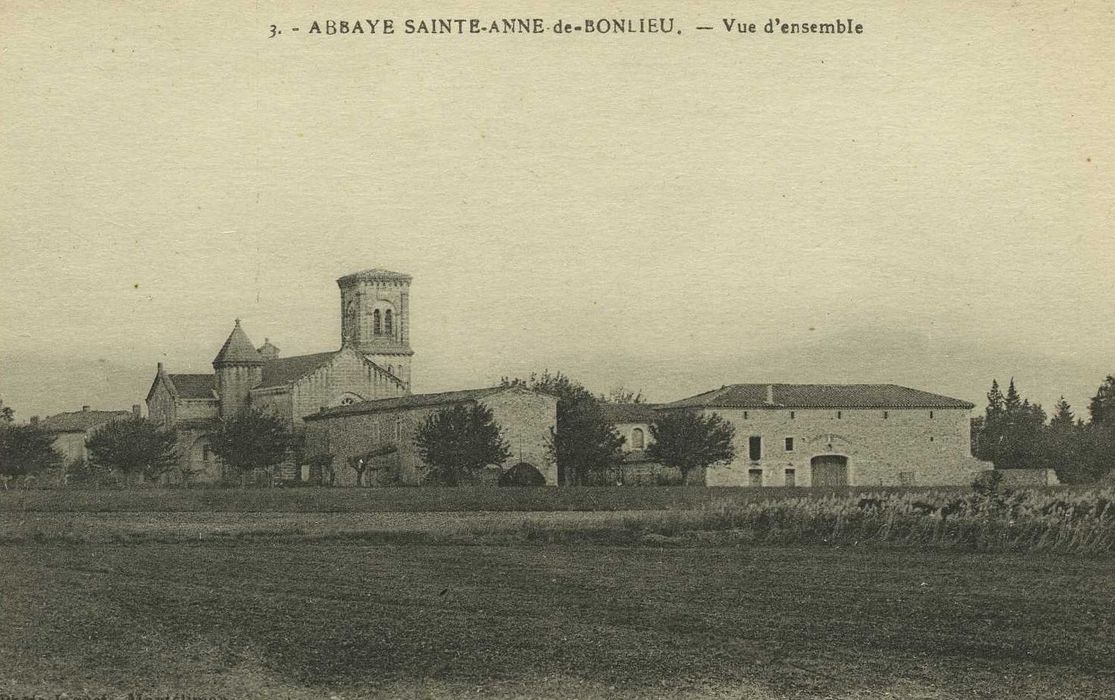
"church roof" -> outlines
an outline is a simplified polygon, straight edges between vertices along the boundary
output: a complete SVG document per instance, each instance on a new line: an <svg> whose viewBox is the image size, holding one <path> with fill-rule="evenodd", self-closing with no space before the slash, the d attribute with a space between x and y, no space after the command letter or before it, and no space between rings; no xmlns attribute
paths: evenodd
<svg viewBox="0 0 1115 700"><path fill-rule="evenodd" d="M511 389L505 385L485 388L423 394L414 394L366 401L348 405L323 409L318 413L305 417L306 421L320 418L367 413L390 410L428 407L473 401Z"/></svg>
<svg viewBox="0 0 1115 700"><path fill-rule="evenodd" d="M658 404L623 404L601 403L601 407L605 420L611 423L649 423L655 421Z"/></svg>
<svg viewBox="0 0 1115 700"><path fill-rule="evenodd" d="M897 408L955 408L972 409L974 405L966 401L892 384L734 384L661 406L666 409L718 407L727 408Z"/></svg>
<svg viewBox="0 0 1115 700"><path fill-rule="evenodd" d="M241 327L239 318L237 319L233 330L213 362L214 367L221 364L263 364L262 358Z"/></svg>
<svg viewBox="0 0 1115 700"><path fill-rule="evenodd" d="M374 268L342 276L336 281L342 285L358 281L392 281L409 282L413 279L410 275L379 268Z"/></svg>
<svg viewBox="0 0 1115 700"><path fill-rule="evenodd" d="M216 378L214 374L169 374L167 375L179 397L187 399L213 399L216 386Z"/></svg>
<svg viewBox="0 0 1115 700"><path fill-rule="evenodd" d="M36 427L45 432L55 433L78 432L86 432L114 420L130 416L131 411L104 411L82 410L80 411L60 413L46 418L38 422Z"/></svg>
<svg viewBox="0 0 1115 700"><path fill-rule="evenodd" d="M262 370L262 382L254 388L269 388L291 384L322 366L338 354L338 351L327 352L273 359L264 362Z"/></svg>

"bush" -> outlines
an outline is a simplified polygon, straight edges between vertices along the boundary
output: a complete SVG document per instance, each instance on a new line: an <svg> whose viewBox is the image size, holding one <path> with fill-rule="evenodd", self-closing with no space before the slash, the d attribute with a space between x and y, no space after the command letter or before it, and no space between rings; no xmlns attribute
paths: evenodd
<svg viewBox="0 0 1115 700"><path fill-rule="evenodd" d="M513 466L501 474L499 478L498 485L502 487L537 487L546 485L545 478L540 471L533 466L525 462L521 462Z"/></svg>

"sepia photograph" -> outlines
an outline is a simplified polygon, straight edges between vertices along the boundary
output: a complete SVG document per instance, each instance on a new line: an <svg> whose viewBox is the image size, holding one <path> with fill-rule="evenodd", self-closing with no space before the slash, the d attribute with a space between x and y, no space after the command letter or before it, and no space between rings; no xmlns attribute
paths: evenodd
<svg viewBox="0 0 1115 700"><path fill-rule="evenodd" d="M421 698L630 699L1115 698L1115 5L1105 1L533 0L188 2L3 0L0 16L0 700L177 700Z"/></svg>

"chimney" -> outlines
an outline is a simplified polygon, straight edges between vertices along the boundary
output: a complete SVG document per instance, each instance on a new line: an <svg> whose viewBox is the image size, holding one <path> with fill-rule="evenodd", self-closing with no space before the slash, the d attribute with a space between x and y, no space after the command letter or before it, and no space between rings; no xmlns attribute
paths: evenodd
<svg viewBox="0 0 1115 700"><path fill-rule="evenodd" d="M773 385L769 383L766 387L766 402L769 406L774 404L773 391Z"/></svg>
<svg viewBox="0 0 1115 700"><path fill-rule="evenodd" d="M88 405L83 405L81 410L83 411L81 412L89 412L90 410L90 406Z"/></svg>
<svg viewBox="0 0 1115 700"><path fill-rule="evenodd" d="M132 404L132 412L133 416L137 418L141 417L141 408L139 404Z"/></svg>

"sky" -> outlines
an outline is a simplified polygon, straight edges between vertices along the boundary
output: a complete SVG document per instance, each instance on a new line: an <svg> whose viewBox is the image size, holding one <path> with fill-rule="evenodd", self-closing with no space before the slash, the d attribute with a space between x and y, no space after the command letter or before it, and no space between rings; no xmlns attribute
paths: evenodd
<svg viewBox="0 0 1115 700"><path fill-rule="evenodd" d="M600 393L621 384L664 402L734 382L894 382L982 403L991 379L1015 377L1025 395L1050 407L1062 393L1081 414L1105 375L1115 373L1115 177L1113 8L1102 2L883 3L865 0L851 14L866 27L859 36L738 35L694 30L722 19L824 21L850 14L846 3L477 3L465 5L204 2L181 7L5 2L0 17L0 397L22 419L90 406L109 409L142 402L159 361L173 372L205 372L238 317L257 346L269 337L287 356L339 347L338 276L374 266L410 273L415 392L472 387L543 369L563 370ZM310 36L312 20L370 17L459 17L675 17L682 34L598 36ZM269 24L303 29L268 39Z"/></svg>

